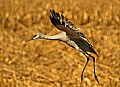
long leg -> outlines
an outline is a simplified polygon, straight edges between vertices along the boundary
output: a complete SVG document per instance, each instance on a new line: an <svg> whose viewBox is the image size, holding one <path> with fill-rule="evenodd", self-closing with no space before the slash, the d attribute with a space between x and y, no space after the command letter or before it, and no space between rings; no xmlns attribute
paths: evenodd
<svg viewBox="0 0 120 87"><path fill-rule="evenodd" d="M86 54L90 56L91 57L92 57L93 61L94 72L94 76L95 80L99 83L99 81L96 74L95 65L95 57L94 57L89 54L86 52Z"/></svg>
<svg viewBox="0 0 120 87"><path fill-rule="evenodd" d="M85 55L87 54L83 53L87 59L87 61L82 71L81 78L81 84L83 79L83 74L86 67L89 61L89 58Z"/></svg>

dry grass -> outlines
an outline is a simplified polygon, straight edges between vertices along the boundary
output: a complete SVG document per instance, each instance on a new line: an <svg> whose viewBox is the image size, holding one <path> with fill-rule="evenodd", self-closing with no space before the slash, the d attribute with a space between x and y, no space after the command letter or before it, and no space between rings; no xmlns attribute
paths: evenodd
<svg viewBox="0 0 120 87"><path fill-rule="evenodd" d="M68 0L64 1L52 0L12 0L0 0L0 58L0 87L76 87L80 86L80 76L84 65L86 61L85 57L82 54L68 46L62 42L58 41L48 41L44 40L38 41L32 41L26 44L26 41L37 32L41 32L49 35L53 35L61 32L55 28L51 23L49 19L49 9L53 9L63 14L71 20L76 27L81 27L82 31L88 38L93 45L99 56L96 60L96 67L97 73L100 83L99 85L95 80L93 76L93 71L92 60L89 64L86 69L84 76L83 87L120 87L120 0L110 0L112 1L104 0L86 0L88 1L80 0Z"/></svg>

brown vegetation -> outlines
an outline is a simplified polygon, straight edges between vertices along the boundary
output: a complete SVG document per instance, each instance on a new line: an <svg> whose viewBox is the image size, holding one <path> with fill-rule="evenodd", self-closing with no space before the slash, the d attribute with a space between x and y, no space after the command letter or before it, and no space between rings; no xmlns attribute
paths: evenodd
<svg viewBox="0 0 120 87"><path fill-rule="evenodd" d="M85 71L84 76L83 87L120 87L120 1L118 0L77 0L60 0L62 1L56 0L0 0L0 59L0 87L76 87L80 86L80 76L84 65L86 60L82 53L80 53L74 49L70 47L64 43L59 41L50 41L46 40L36 41L32 41L26 44L26 40L30 39L36 32L40 32L44 33L48 35L53 35L61 32L55 28L52 24L49 19L49 9L53 9L58 12L61 13L71 21L76 27L80 27L89 40L93 45L95 49L99 55L96 59L96 65L97 75L101 84L98 84L93 77L93 70L92 61L90 61Z"/></svg>

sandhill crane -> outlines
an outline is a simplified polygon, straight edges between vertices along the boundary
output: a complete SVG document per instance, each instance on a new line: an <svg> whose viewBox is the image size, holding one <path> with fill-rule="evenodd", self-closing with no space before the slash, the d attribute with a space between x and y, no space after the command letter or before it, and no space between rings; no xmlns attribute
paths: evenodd
<svg viewBox="0 0 120 87"><path fill-rule="evenodd" d="M30 40L27 41L39 39L55 40L59 40L64 42L70 46L83 53L87 59L87 61L82 71L81 78L81 83L83 79L83 74L86 67L89 61L90 57L93 59L94 72L94 76L95 80L99 83L96 73L95 68L95 57L89 54L88 52L90 52L98 56L98 55L95 51L93 47L88 40L84 35L82 32L78 31L78 28L77 28L66 18L61 14L58 13L53 10L50 10L50 19L53 25L58 29L62 31L64 31L58 34L53 36L49 36L42 34L44 33L39 33L35 34Z"/></svg>

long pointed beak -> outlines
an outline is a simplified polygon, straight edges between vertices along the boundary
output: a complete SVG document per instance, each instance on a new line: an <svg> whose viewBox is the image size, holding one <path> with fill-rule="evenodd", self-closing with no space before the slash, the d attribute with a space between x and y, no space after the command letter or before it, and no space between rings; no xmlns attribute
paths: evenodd
<svg viewBox="0 0 120 87"><path fill-rule="evenodd" d="M28 42L32 40L34 39L32 38L28 40L25 41Z"/></svg>

